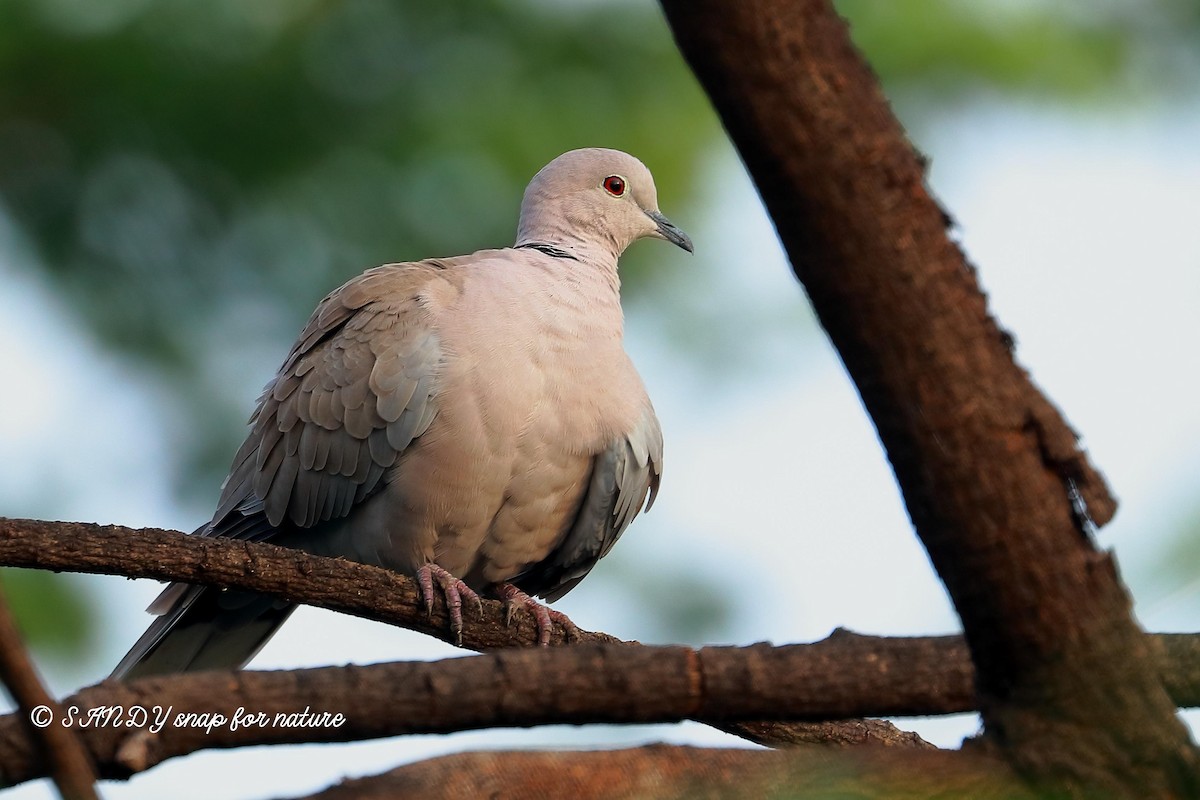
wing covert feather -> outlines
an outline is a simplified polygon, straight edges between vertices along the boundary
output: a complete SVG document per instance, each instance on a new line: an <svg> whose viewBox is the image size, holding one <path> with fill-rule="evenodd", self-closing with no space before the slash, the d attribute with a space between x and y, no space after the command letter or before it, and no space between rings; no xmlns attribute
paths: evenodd
<svg viewBox="0 0 1200 800"><path fill-rule="evenodd" d="M326 297L314 312L278 373L265 389L251 418L252 430L236 456L207 536L240 532L252 537L288 522L302 528L343 516L382 485L384 475L414 438L427 429L436 411L437 380L442 356L441 345L421 294L430 281L445 279L436 264L420 263L382 266L363 274ZM265 525L245 525L236 517L262 513Z"/></svg>

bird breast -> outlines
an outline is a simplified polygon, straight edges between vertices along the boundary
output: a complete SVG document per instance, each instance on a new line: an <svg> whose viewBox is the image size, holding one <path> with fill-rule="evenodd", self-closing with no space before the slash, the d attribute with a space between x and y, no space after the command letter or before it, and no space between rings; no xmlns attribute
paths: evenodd
<svg viewBox="0 0 1200 800"><path fill-rule="evenodd" d="M632 429L643 409L644 389L622 347L622 316L615 287L596 269L539 255L527 265L477 263L459 282L422 298L431 312L443 349L434 423L402 458L392 474L389 490L407 529L417 531L415 540L399 543L410 558L433 559L444 568L477 584L505 581L547 556L571 524L585 492L595 454Z"/></svg>

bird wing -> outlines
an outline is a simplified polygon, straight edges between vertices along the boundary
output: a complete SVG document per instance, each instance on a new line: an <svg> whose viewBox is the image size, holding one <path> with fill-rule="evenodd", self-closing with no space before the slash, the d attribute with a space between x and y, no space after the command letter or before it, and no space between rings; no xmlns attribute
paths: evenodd
<svg viewBox="0 0 1200 800"><path fill-rule="evenodd" d="M433 260L382 266L362 274L328 295L317 307L273 380L267 385L250 420L253 427L235 458L212 521L197 531L199 535L263 541L289 529L303 528L348 515L353 507L381 488L384 476L414 439L427 430L437 412L436 397L441 350L424 294L449 263ZM147 609L158 617L112 673L117 677L180 671L211 665L245 664L293 610L290 604L246 592L214 592L203 586L173 583Z"/></svg>
<svg viewBox="0 0 1200 800"><path fill-rule="evenodd" d="M348 515L353 507L381 488L383 477L413 440L427 430L437 412L436 393L442 350L422 292L445 266L443 262L429 261L379 267L367 272L331 293L319 304L274 379L267 385L250 420L253 428L236 455L213 518L203 535L253 539L267 538L287 522L300 529Z"/></svg>
<svg viewBox="0 0 1200 800"><path fill-rule="evenodd" d="M566 594L588 574L597 561L607 553L643 507L648 510L654 502L661 480L663 448L662 433L658 420L648 402L646 411L632 431L626 436L620 437L594 457L587 489L573 524L557 547L544 559L514 581L522 590L552 602Z"/></svg>

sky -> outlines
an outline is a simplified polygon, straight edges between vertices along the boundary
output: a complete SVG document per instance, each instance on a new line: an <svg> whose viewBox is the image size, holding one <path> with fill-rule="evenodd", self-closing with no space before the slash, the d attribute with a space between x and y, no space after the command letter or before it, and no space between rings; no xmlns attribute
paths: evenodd
<svg viewBox="0 0 1200 800"><path fill-rule="evenodd" d="M671 269L695 271L664 296L644 298L629 311L627 341L662 418L667 445L663 490L652 512L638 519L607 561L557 606L583 627L650 642L661 641L655 607L606 574L608 560L647 577L687 575L723 586L734 610L715 644L814 642L838 626L873 634L916 635L955 632L957 619L911 528L873 429L831 346L815 324L748 179L728 147L713 151L702 186L723 186L718 201L697 217L675 219L694 238L700 258L664 253ZM1172 536L1195 509L1195 476L1200 473L1200 414L1196 413L1200 285L1200 107L1176 105L1124 118L991 100L957 110L922 128L917 145L932 157L932 188L959 223L956 233L977 268L999 322L1017 335L1019 359L1077 430L1122 503L1116 519L1099 533L1100 545L1114 549L1144 625L1153 630L1195 630L1200 581L1183 588L1165 578L1161 566ZM191 530L206 511L178 507L161 468L171 448L146 421L164 413L154 378L104 352L42 283L12 229L0 224L0 369L11 380L0 419L0 478L9 499L5 516L41 516ZM347 775L365 775L432 755L480 748L627 745L660 740L738 746L745 744L696 724L672 726L549 728L393 739L380 742L204 753L167 763L129 783L102 786L107 798L284 796L308 793ZM264 669L354 662L443 657L462 653L419 635L318 610L302 609L253 663ZM141 610L159 590L154 582L85 576L104 609L103 645L94 664L47 669L53 690L63 694L100 679L148 623ZM682 304L719 343L704 361L680 356L678 337L658 304ZM978 727L973 714L944 719L898 721L942 746L954 746ZM247 408L277 363L268 359L246 381ZM42 782L6 794L21 799L54 796Z"/></svg>

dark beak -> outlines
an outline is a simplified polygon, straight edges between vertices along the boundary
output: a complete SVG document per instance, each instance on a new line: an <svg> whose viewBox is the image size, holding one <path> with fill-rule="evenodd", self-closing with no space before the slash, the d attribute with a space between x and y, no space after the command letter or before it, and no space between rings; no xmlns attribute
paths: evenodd
<svg viewBox="0 0 1200 800"><path fill-rule="evenodd" d="M655 211L645 211L646 215L656 224L658 235L665 240L674 244L690 253L694 253L692 240L685 233L659 212Z"/></svg>

